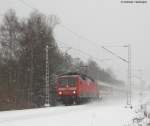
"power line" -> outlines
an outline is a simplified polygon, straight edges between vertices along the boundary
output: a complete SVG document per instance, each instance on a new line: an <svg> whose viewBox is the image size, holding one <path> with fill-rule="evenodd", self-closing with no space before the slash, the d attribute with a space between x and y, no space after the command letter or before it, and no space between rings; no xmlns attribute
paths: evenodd
<svg viewBox="0 0 150 126"><path fill-rule="evenodd" d="M91 45L97 48L98 47L96 46L101 47L101 45L83 36L78 34L79 33L77 33L73 31L69 28L62 24L59 25L71 33L75 36L80 39L85 40L91 43ZM92 43L96 44L98 46L93 45Z"/></svg>
<svg viewBox="0 0 150 126"><path fill-rule="evenodd" d="M74 35L80 39L83 39L89 42L90 42L92 45L93 46L97 48L97 46L102 48L103 49L107 50L109 52L111 53L112 55L114 55L123 61L128 63L128 61L120 56L115 54L115 53L113 53L113 52L103 47L105 47L100 45L101 45L91 40L89 40L88 38L85 37L84 36L80 35L79 34L71 30L72 30L65 26L65 25L62 24L60 26L62 26L63 28L70 32ZM125 46L121 46L121 45L120 46L119 45L109 45L109 47L128 47L125 45ZM94 43L95 45L92 44L92 43ZM91 42L93 42L91 43ZM96 46L96 45L98 45Z"/></svg>
<svg viewBox="0 0 150 126"><path fill-rule="evenodd" d="M37 9L30 4L26 2L23 0L17 0L29 8L36 11L39 9Z"/></svg>
<svg viewBox="0 0 150 126"><path fill-rule="evenodd" d="M67 27L65 25L61 24L59 25L61 26L65 29L70 32L74 35L80 39L82 39L90 42L91 44L91 42L97 45L98 45L98 48L100 46L101 48L101 45L97 44L96 42L92 41L87 38L83 36L78 34ZM27 6L32 9L38 11L36 10L40 10L34 7L30 4L26 2L23 0L17 0L20 2L26 6ZM92 46L96 47L97 49L97 46L94 46L92 43Z"/></svg>
<svg viewBox="0 0 150 126"><path fill-rule="evenodd" d="M76 48L72 47L71 46L72 49L77 51L83 54L89 56L87 57L92 58L101 62L105 60L109 60L107 59L100 59L91 55L88 53ZM55 41L60 42L62 43L68 47L69 47L69 45L61 41L57 40Z"/></svg>
<svg viewBox="0 0 150 126"><path fill-rule="evenodd" d="M82 39L90 42L91 44L91 42L99 46L101 46L95 42L90 40L87 38L83 36L78 34L67 27L65 25L61 24L60 26L61 26L65 29L70 32L74 35L80 39ZM83 54L88 55L88 56L98 60L101 62L105 59L100 59L96 57L94 57L87 53L82 51L82 50L77 49L75 48L71 48L73 49L77 51L78 51ZM38 10L38 9L34 7L30 4L26 2L23 0L17 0L26 6L34 10ZM93 45L93 44L92 43L92 45ZM95 47L95 46L94 45L94 47ZM97 48L97 47L96 46L96 48Z"/></svg>
<svg viewBox="0 0 150 126"><path fill-rule="evenodd" d="M93 41L92 41L85 37L81 35L80 35L77 33L73 31L69 28L62 24L59 25L74 35L80 39L82 39L90 42L91 44L91 42L97 45L98 45L98 48L100 45L100 47L102 46L97 43ZM30 4L26 2L23 0L17 0L20 2L26 6L27 6L32 9L38 11L36 10L40 10L34 7ZM97 46L94 46L92 43L92 46L96 47L97 49Z"/></svg>
<svg viewBox="0 0 150 126"><path fill-rule="evenodd" d="M61 24L61 26L76 36L81 39L83 39L90 42L92 42L94 41L92 41L85 37L80 35L75 32L71 30L65 26ZM38 10L38 9L34 7L30 4L26 2L23 0L17 0L26 6L34 10ZM71 48L73 49L77 51L78 51L83 54L88 55L88 56L101 61L103 60L96 57L94 57L87 53L82 51L82 50L77 49L75 48ZM95 43L96 42L94 42L94 43Z"/></svg>
<svg viewBox="0 0 150 126"><path fill-rule="evenodd" d="M71 47L73 49L78 51L83 54L90 56L88 57L93 57L91 55L79 49ZM57 40L57 42L60 42L69 47L70 46L65 43L61 41Z"/></svg>
<svg viewBox="0 0 150 126"><path fill-rule="evenodd" d="M107 51L113 55L117 57L123 61L128 63L128 61L120 56L116 54L110 50L106 48L103 46L102 48Z"/></svg>

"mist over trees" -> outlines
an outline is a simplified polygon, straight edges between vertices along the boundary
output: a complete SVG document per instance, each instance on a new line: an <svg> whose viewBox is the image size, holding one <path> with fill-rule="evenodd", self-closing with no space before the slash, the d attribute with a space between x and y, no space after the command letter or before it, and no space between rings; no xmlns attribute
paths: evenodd
<svg viewBox="0 0 150 126"><path fill-rule="evenodd" d="M31 13L29 17L21 19L17 17L15 10L8 10L4 16L1 24L0 25L0 110L19 109L38 107L43 106L45 101L45 64L46 60L45 49L46 45L49 45L49 65L50 79L52 80L53 75L57 75L68 72L75 71L81 71L81 66L87 66L87 74L97 80L114 83L115 84L122 82L115 79L115 77L110 70L104 70L99 67L96 62L91 60L85 63L79 58L77 63L69 54L61 52L55 40L53 33L54 28L59 22L58 18L53 15L48 17L36 11ZM50 88L54 88L50 81Z"/></svg>
<svg viewBox="0 0 150 126"><path fill-rule="evenodd" d="M123 84L123 81L119 80L116 79L116 77L111 70L112 69L107 69L105 70L98 66L98 65L95 61L89 60L87 64L88 68L88 72L89 76L90 76L94 79L97 80L101 80L99 81L110 83L114 85L118 85Z"/></svg>

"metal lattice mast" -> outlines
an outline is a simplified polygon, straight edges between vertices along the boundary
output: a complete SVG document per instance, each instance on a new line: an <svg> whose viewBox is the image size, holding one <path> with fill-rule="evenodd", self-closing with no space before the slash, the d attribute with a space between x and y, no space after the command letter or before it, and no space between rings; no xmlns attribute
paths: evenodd
<svg viewBox="0 0 150 126"><path fill-rule="evenodd" d="M128 63L128 75L127 79L128 77L127 90L127 106L126 107L130 106L128 107L132 108L131 102L132 96L132 67L131 62L132 64L131 59L131 45L129 44L130 45L118 46L121 47L127 47L128 49L128 60L125 59L116 54L110 50L106 48L103 46L102 47L102 48L113 55L117 57L123 61L127 63Z"/></svg>
<svg viewBox="0 0 150 126"><path fill-rule="evenodd" d="M45 83L46 84L45 87L46 94L45 99L45 107L49 107L50 105L50 100L49 87L49 64L48 51L48 46L47 44L45 49L46 51L46 70Z"/></svg>
<svg viewBox="0 0 150 126"><path fill-rule="evenodd" d="M132 84L132 78L131 65L131 45L128 45L128 90L127 94L128 92L127 97L128 97L127 100L127 105L131 105L132 89L131 91L132 87L131 88Z"/></svg>

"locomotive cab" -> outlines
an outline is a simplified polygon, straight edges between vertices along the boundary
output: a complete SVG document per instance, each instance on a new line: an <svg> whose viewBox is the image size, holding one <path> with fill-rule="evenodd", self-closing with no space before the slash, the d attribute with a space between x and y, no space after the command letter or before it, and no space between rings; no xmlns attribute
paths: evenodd
<svg viewBox="0 0 150 126"><path fill-rule="evenodd" d="M68 74L62 75L57 78L57 86L56 90L58 98L58 100L64 103L65 104L70 104L74 103L79 104L82 102L87 101L93 99L97 99L99 96L98 87L95 81L89 77L83 74L75 73Z"/></svg>
<svg viewBox="0 0 150 126"><path fill-rule="evenodd" d="M58 78L57 85L57 91L59 92L57 92L59 96L65 95L67 95L65 96L70 95L68 96L76 94L76 92L77 88L76 90L77 84L77 77L72 77L74 76L70 77L62 77Z"/></svg>
<svg viewBox="0 0 150 126"><path fill-rule="evenodd" d="M63 101L63 103L73 103L76 99L77 94L77 90L78 76L73 75L71 76L62 76L57 79L57 95L60 101Z"/></svg>

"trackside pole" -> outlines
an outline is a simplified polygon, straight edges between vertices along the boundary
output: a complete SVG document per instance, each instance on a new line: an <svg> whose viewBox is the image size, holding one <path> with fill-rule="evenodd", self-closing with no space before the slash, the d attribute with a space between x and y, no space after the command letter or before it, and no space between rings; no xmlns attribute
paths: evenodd
<svg viewBox="0 0 150 126"><path fill-rule="evenodd" d="M46 92L45 97L45 102L44 106L46 107L50 107L50 96L49 92L50 94L49 89L49 63L48 52L48 48L49 48L47 44L45 49L46 53L46 65L45 63L46 67L46 72L45 76L46 74L45 79L45 94Z"/></svg>
<svg viewBox="0 0 150 126"><path fill-rule="evenodd" d="M131 59L131 45L127 45L128 49L128 77L127 90L127 103L125 107L127 108L131 108L132 110L132 103L131 105L132 100L131 102L132 96L132 72Z"/></svg>

